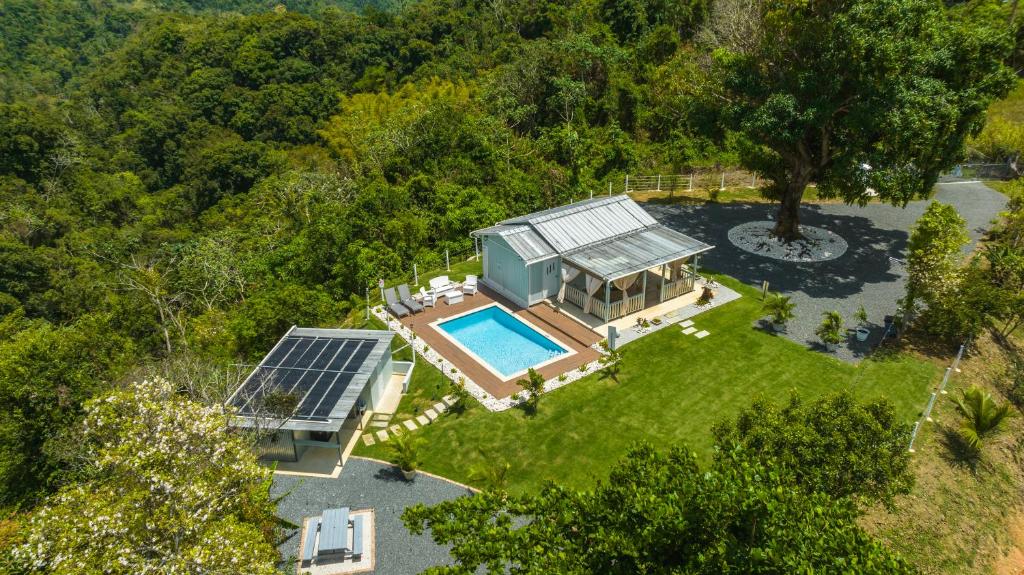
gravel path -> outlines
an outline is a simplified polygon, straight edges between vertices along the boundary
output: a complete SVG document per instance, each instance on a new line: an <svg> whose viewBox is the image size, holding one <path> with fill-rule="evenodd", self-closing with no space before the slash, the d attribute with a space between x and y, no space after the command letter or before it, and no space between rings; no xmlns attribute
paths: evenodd
<svg viewBox="0 0 1024 575"><path fill-rule="evenodd" d="M289 493L278 505L279 515L300 525L304 517L319 515L324 509L345 506L355 509L373 508L375 512L376 575L411 575L419 573L431 566L450 563L448 549L435 544L427 533L418 537L411 534L400 520L400 515L405 508L418 503L432 504L470 494L466 488L448 481L420 474L412 482L405 482L396 468L373 461L354 457L348 460L337 479L287 476L279 475L275 477L271 492L273 496ZM300 531L292 531L279 548L284 558L297 557L300 545Z"/></svg>
<svg viewBox="0 0 1024 575"><path fill-rule="evenodd" d="M813 263L784 262L747 252L732 245L727 236L728 230L747 221L773 219L776 207L768 204L712 204L686 205L649 202L643 205L656 219L673 228L716 246L704 259L702 265L758 287L767 279L771 289L791 296L796 304L795 319L789 322L787 337L799 343L824 350L814 332L824 311L839 310L851 327L855 325L854 313L863 304L872 325L872 335L865 344L853 340L841 346L835 356L851 362L865 356L871 345L881 337L883 317L895 310L897 300L903 296L906 274L903 265L888 258L905 259L909 229L926 208L928 201L913 201L905 208L876 203L863 207L840 204L804 205L801 209L801 223L830 230L846 239L850 247L843 256L833 260ZM954 205L966 222L972 242L964 251L969 251L1006 204L1006 197L980 183L957 182L938 184L935 200Z"/></svg>

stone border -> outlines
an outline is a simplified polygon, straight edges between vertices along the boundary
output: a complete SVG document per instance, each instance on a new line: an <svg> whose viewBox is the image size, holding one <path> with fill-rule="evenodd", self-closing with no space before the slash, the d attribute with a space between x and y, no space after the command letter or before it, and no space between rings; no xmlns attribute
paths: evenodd
<svg viewBox="0 0 1024 575"><path fill-rule="evenodd" d="M390 317L383 305L371 308L372 313L413 347L414 352L421 358L439 369L445 377L455 383L462 379L468 392L490 411L497 412L505 411L526 401L529 393L522 391L500 400L488 392L463 373L449 361L432 349L426 350L428 346L409 329L396 319ZM546 381L544 386L545 392L550 392L598 371L604 367L599 361L593 361ZM590 347L604 355L604 351L598 343ZM397 323L395 328L392 322Z"/></svg>
<svg viewBox="0 0 1024 575"><path fill-rule="evenodd" d="M800 231L806 239L785 243L770 236L775 224L771 221L758 220L740 224L730 229L727 234L729 241L738 248L749 253L778 260L799 263L813 263L837 259L847 252L849 245L845 239L827 229L810 226L800 226Z"/></svg>
<svg viewBox="0 0 1024 575"><path fill-rule="evenodd" d="M481 493L482 490L437 474L419 469L417 469L417 473L431 477L435 479L447 482L459 487L475 493ZM353 455L349 458L355 458L393 467L397 467L393 463L383 460L370 457Z"/></svg>

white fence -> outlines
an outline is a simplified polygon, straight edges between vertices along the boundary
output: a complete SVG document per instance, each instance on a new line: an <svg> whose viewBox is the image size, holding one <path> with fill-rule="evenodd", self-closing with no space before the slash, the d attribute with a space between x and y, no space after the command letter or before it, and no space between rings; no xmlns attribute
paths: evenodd
<svg viewBox="0 0 1024 575"><path fill-rule="evenodd" d="M913 453L913 446L923 422L931 421L931 414L938 396L944 394L946 386L952 373L958 371L958 367L961 360L967 344L963 343L960 347L951 366L946 368L942 381L936 390L932 392L927 405L921 416L914 426L908 448L909 451Z"/></svg>

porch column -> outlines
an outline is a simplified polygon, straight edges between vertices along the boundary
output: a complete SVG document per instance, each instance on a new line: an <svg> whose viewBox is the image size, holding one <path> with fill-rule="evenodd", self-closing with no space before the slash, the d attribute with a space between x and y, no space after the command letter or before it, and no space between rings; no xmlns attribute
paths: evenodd
<svg viewBox="0 0 1024 575"><path fill-rule="evenodd" d="M691 267L691 278L692 282L691 283L695 286L696 279L698 274L699 263L700 259L700 254L698 254L693 257L693 263Z"/></svg>
<svg viewBox="0 0 1024 575"><path fill-rule="evenodd" d="M610 300L611 282L609 281L605 283L605 298L604 321L607 322L610 320Z"/></svg>
<svg viewBox="0 0 1024 575"><path fill-rule="evenodd" d="M645 269L643 272L642 287L642 292L641 309L644 309L646 306L646 296L647 280L648 270Z"/></svg>
<svg viewBox="0 0 1024 575"><path fill-rule="evenodd" d="M661 278L659 294L659 303L664 302L663 298L665 282L665 276L666 264L662 264L660 269L661 273Z"/></svg>

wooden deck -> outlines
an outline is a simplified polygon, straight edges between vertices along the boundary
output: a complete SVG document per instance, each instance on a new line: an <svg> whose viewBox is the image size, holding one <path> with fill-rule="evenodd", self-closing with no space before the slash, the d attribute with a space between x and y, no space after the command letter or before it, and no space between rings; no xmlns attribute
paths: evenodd
<svg viewBox="0 0 1024 575"><path fill-rule="evenodd" d="M516 382L519 378L503 381L428 324L434 321L466 312L497 302L509 309L516 315L535 325L571 348L575 353L563 359L541 367L538 371L548 380L598 359L600 354L589 347L601 340L601 336L572 318L558 313L547 304L539 304L525 309L481 285L477 294L465 296L463 302L449 306L442 300L433 308L427 307L424 312L401 318L401 323L413 330L418 337L476 383L497 398L504 398L522 390Z"/></svg>

